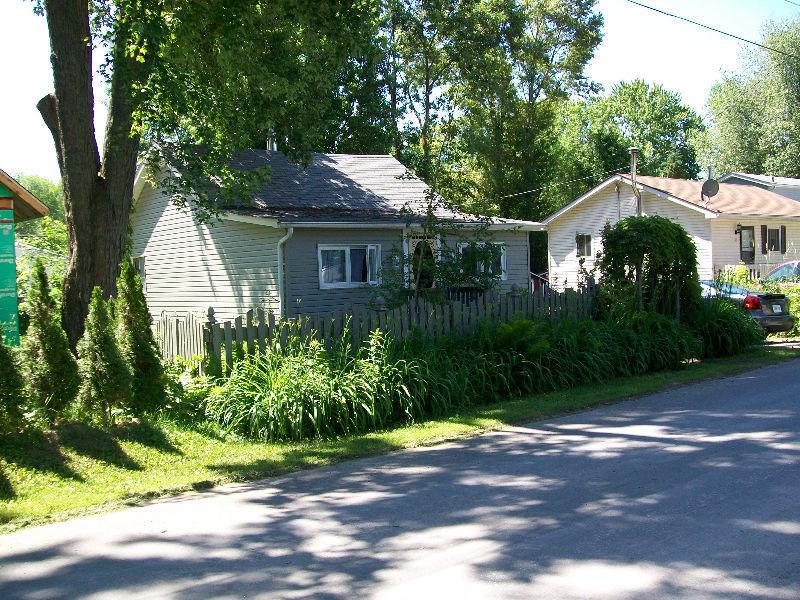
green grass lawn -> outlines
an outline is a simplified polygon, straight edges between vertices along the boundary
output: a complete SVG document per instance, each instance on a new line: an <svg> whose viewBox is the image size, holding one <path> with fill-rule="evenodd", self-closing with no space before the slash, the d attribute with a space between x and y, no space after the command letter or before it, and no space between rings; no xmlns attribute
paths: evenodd
<svg viewBox="0 0 800 600"><path fill-rule="evenodd" d="M148 498L230 482L251 480L367 455L372 455L474 434L478 432L641 395L703 379L729 375L752 368L800 357L800 349L768 348L731 358L694 363L681 370L620 379L602 386L593 385L477 407L443 419L335 440L298 443L262 443L225 437L213 431L187 427L170 422L132 423L108 431L79 424L66 425L54 431L0 436L0 532L7 532L23 526L136 503Z"/></svg>

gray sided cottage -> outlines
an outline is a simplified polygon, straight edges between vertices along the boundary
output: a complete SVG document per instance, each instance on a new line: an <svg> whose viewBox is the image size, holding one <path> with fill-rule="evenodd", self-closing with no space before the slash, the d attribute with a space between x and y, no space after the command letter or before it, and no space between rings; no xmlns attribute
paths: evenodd
<svg viewBox="0 0 800 600"><path fill-rule="evenodd" d="M410 174L394 157L383 155L315 154L310 165L304 169L276 151L253 150L240 153L234 165L240 168L271 167L271 180L254 194L253 201L226 207L217 221L203 225L190 210L173 207L167 192L138 176L134 190L134 211L131 218L133 260L142 277L150 312L201 312L212 306L219 317L230 318L258 306L286 316L301 314L322 315L369 303L392 250L408 255L424 243L434 251L438 244L460 244L460 239L425 240L415 236L429 203L427 184ZM492 218L487 226L493 243L501 245L502 257L496 268L501 289L527 289L530 281L528 232L543 229L539 223ZM437 217L452 222L463 232L484 225L486 221L438 204Z"/></svg>

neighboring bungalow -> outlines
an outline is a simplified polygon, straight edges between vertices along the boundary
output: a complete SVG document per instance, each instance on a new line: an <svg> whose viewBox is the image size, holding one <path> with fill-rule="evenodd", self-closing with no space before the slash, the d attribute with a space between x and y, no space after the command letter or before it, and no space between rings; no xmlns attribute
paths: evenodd
<svg viewBox="0 0 800 600"><path fill-rule="evenodd" d="M134 189L134 211L131 218L133 260L143 280L151 313L201 311L211 307L225 319L259 306L284 315L325 314L370 302L392 248L407 255L416 252L435 253L440 240L414 239L429 205L427 185L389 155L316 154L305 170L276 151L253 150L240 153L233 166L246 169L270 166L271 180L254 194L253 201L225 207L218 221L203 225L190 210L176 209L165 190L152 186L139 174ZM502 259L496 267L501 289L529 287L529 251L528 232L543 229L540 223L492 218L488 226L493 242L502 245ZM436 215L467 230L483 226L486 221L458 212L443 204ZM443 240L454 245L458 240Z"/></svg>
<svg viewBox="0 0 800 600"><path fill-rule="evenodd" d="M735 184L757 186L794 200L800 201L800 179L794 178L780 177L734 172L720 178L720 182Z"/></svg>
<svg viewBox="0 0 800 600"><path fill-rule="evenodd" d="M702 181L639 176L636 181L641 192L643 214L667 217L682 225L691 236L697 248L699 277L710 280L718 272L740 263L746 264L757 275L786 260L800 258L800 203L757 186L720 183L718 193L711 198L701 197ZM584 268L588 271L594 268L597 254L602 251L601 234L603 228L637 212L637 203L629 175L616 175L543 220L548 232L548 262L551 285L558 290L579 285L581 276L580 260L584 259Z"/></svg>

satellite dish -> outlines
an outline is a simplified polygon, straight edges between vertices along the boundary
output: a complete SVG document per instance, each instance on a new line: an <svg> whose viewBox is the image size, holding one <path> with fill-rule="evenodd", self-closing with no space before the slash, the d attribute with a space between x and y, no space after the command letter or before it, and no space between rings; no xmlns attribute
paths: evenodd
<svg viewBox="0 0 800 600"><path fill-rule="evenodd" d="M714 179L710 178L703 182L701 194L707 198L711 198L717 194L719 190L719 182Z"/></svg>

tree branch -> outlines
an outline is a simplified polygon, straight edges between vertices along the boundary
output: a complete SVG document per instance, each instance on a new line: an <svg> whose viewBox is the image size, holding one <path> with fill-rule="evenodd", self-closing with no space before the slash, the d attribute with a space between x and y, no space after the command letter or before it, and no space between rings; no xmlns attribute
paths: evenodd
<svg viewBox="0 0 800 600"><path fill-rule="evenodd" d="M61 141L61 132L58 120L57 105L57 100L54 94L50 93L40 99L36 106L45 124L48 128L53 138L55 149L56 149L58 162L61 175L64 176L63 152L63 147Z"/></svg>

